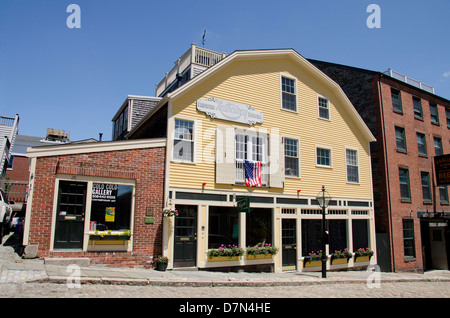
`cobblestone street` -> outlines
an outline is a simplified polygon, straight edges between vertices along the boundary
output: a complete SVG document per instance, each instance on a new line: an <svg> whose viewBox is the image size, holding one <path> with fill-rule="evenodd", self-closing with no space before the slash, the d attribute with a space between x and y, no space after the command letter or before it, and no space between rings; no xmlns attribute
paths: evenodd
<svg viewBox="0 0 450 318"><path fill-rule="evenodd" d="M337 283L322 285L282 286L260 287L194 287L148 286L108 285L95 285L83 284L78 288L68 288L66 284L42 283L12 283L0 284L0 297L11 297L26 298L30 297L49 298L142 298L264 298L366 298L450 298L450 282L382 282L379 288L369 288L363 283Z"/></svg>

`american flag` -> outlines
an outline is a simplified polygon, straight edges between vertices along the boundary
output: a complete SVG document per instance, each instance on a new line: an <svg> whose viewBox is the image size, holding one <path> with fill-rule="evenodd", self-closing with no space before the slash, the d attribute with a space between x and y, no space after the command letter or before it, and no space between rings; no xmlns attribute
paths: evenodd
<svg viewBox="0 0 450 318"><path fill-rule="evenodd" d="M245 160L244 164L245 178L245 184L249 187L260 187L262 186L261 179L261 162L257 161L256 162Z"/></svg>

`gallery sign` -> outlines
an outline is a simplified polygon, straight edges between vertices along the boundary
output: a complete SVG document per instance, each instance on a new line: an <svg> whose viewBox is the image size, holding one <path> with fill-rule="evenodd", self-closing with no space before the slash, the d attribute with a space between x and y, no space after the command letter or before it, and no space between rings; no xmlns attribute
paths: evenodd
<svg viewBox="0 0 450 318"><path fill-rule="evenodd" d="M446 155L437 156L434 158L435 164L435 170L437 185L449 185L450 183L450 154L446 154Z"/></svg>
<svg viewBox="0 0 450 318"><path fill-rule="evenodd" d="M263 113L254 109L252 106L224 100L212 97L208 99L201 99L197 100L197 110L205 113L212 118L216 118L251 125L258 123L262 123L264 118Z"/></svg>

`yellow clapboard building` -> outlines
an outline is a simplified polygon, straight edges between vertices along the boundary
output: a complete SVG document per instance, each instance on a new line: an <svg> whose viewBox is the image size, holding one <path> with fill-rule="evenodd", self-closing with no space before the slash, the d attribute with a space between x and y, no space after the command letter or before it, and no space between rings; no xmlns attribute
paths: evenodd
<svg viewBox="0 0 450 318"><path fill-rule="evenodd" d="M203 269L264 270L280 272L287 270L320 270L310 257L322 249L322 210L316 198L323 186L331 198L326 213L328 269L364 266L376 262L376 254L369 144L375 139L339 86L293 49L235 51L228 56L193 46L180 59L157 87L158 104L128 133L128 138L167 137L167 144L165 181L165 205L167 210L177 211L177 215L164 217L163 238L163 252L169 259L169 268L189 267ZM375 252L369 260L359 261L354 253L361 248ZM338 262L329 256L337 251L352 252L351 258Z"/></svg>

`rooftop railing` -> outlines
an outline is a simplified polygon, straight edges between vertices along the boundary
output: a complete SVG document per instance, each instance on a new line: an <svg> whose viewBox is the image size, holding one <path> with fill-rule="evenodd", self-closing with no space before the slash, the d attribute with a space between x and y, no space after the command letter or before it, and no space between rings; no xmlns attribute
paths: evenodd
<svg viewBox="0 0 450 318"><path fill-rule="evenodd" d="M414 86L431 93L435 95L435 92L434 87L423 83L414 79L410 78L405 75L395 71L390 68L383 74L389 75L389 76Z"/></svg>
<svg viewBox="0 0 450 318"><path fill-rule="evenodd" d="M165 77L156 85L156 96L160 96L166 89L168 87L177 79L177 75L183 73L190 65L194 64L204 69L212 66L222 60L227 55L224 53L220 53L202 48L197 47L195 44L191 44L191 48L182 55L175 63L175 65L170 72L166 73ZM197 73L192 72L190 79L196 75Z"/></svg>

